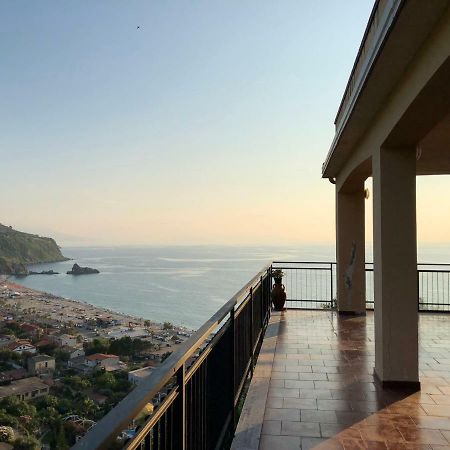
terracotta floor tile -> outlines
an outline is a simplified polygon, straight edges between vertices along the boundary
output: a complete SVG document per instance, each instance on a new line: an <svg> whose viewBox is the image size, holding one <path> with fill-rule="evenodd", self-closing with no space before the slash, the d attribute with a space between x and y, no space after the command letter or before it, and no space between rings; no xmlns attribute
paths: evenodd
<svg viewBox="0 0 450 450"><path fill-rule="evenodd" d="M359 439L345 439L340 442L343 444L345 450L386 450L387 448L385 442L371 441L366 441Z"/></svg>
<svg viewBox="0 0 450 450"><path fill-rule="evenodd" d="M301 421L310 422L314 422L327 424L332 423L338 423L337 417L335 411L322 411L307 409L309 410L301 410Z"/></svg>
<svg viewBox="0 0 450 450"><path fill-rule="evenodd" d="M333 439L311 438L301 438L301 449L304 450L343 450L343 446L337 441Z"/></svg>
<svg viewBox="0 0 450 450"><path fill-rule="evenodd" d="M301 398L284 398L283 403L283 407L286 408L295 408L301 410L317 410L317 400L315 399Z"/></svg>
<svg viewBox="0 0 450 450"><path fill-rule="evenodd" d="M419 428L437 429L446 430L450 430L450 418L441 417L433 416L424 416L416 417L412 417L413 420Z"/></svg>
<svg viewBox="0 0 450 450"><path fill-rule="evenodd" d="M266 401L266 408L282 408L283 406L283 398L273 397L268 397Z"/></svg>
<svg viewBox="0 0 450 450"><path fill-rule="evenodd" d="M341 389L343 388L343 384L342 382L332 381L315 381L314 384L316 389ZM344 383L345 387L346 383Z"/></svg>
<svg viewBox="0 0 450 450"><path fill-rule="evenodd" d="M344 424L332 423L321 423L320 428L322 437L327 438L333 437L340 441L345 438L360 439L362 438L360 433L358 429L351 428Z"/></svg>
<svg viewBox="0 0 450 450"><path fill-rule="evenodd" d="M404 404L400 402L397 402L384 408L383 411L384 414L403 414L412 416L431 415L426 412L426 408L430 405L421 405L417 403L408 403ZM432 414L435 415L437 414Z"/></svg>
<svg viewBox="0 0 450 450"><path fill-rule="evenodd" d="M332 395L330 390L324 389L314 389L310 390L306 389L300 389L300 392L299 397L301 398L305 398L326 399L332 399Z"/></svg>
<svg viewBox="0 0 450 450"><path fill-rule="evenodd" d="M305 437L321 437L320 428L319 423L314 423L290 421L282 421L281 428L281 434L284 435L296 436Z"/></svg>
<svg viewBox="0 0 450 450"><path fill-rule="evenodd" d="M281 421L277 420L265 420L263 423L262 430L261 434L266 435L280 435L281 433Z"/></svg>
<svg viewBox="0 0 450 450"><path fill-rule="evenodd" d="M272 379L280 379L284 380L293 379L298 379L298 373L296 372L286 372L272 371L271 378Z"/></svg>
<svg viewBox="0 0 450 450"><path fill-rule="evenodd" d="M277 436L265 435L261 437L259 446L259 450L300 450L301 441L299 437L291 436Z"/></svg>
<svg viewBox="0 0 450 450"><path fill-rule="evenodd" d="M283 420L296 421L300 421L300 410L296 409L276 408L266 408L264 420Z"/></svg>
<svg viewBox="0 0 450 450"><path fill-rule="evenodd" d="M345 400L327 400L319 399L317 400L318 404L318 409L321 410L346 411L351 411L352 409L349 401Z"/></svg>
<svg viewBox="0 0 450 450"><path fill-rule="evenodd" d="M290 380L285 380L285 386L286 388L307 389L314 389L314 381Z"/></svg>
<svg viewBox="0 0 450 450"><path fill-rule="evenodd" d="M418 444L407 442L409 443L390 442L385 443L387 444L388 450L431 450L431 446L426 444Z"/></svg>
<svg viewBox="0 0 450 450"><path fill-rule="evenodd" d="M450 395L445 395L432 394L428 397L436 404L441 405L450 405Z"/></svg>
<svg viewBox="0 0 450 450"><path fill-rule="evenodd" d="M359 427L359 429L364 440L371 441L380 441L384 442L388 441L393 442L404 442L404 438L397 428L387 425L367 425Z"/></svg>
<svg viewBox="0 0 450 450"><path fill-rule="evenodd" d="M450 415L450 405L435 405L437 406L429 405L422 405L423 408L427 414L427 415L449 417Z"/></svg>
<svg viewBox="0 0 450 450"><path fill-rule="evenodd" d="M447 442L446 441L446 445L450 443L450 431L442 430L441 431L442 435L443 435Z"/></svg>
<svg viewBox="0 0 450 450"><path fill-rule="evenodd" d="M299 398L299 389L278 388L274 387L276 388L269 388L268 396L270 397L295 398Z"/></svg>
<svg viewBox="0 0 450 450"><path fill-rule="evenodd" d="M410 427L406 427L398 426L397 428L401 433L405 440L405 441L409 442L427 444L437 444L444 445L448 444L448 442L439 430L435 430L422 428Z"/></svg>
<svg viewBox="0 0 450 450"><path fill-rule="evenodd" d="M369 416L363 421L363 425L384 425L397 427L399 426L410 427L414 427L415 423L411 417L407 415L395 414L383 414L382 412L377 414L373 414Z"/></svg>
<svg viewBox="0 0 450 450"><path fill-rule="evenodd" d="M362 401L356 401L352 400L350 401L351 409L355 411L370 412L374 413L382 409L384 405L382 405L378 402Z"/></svg>
<svg viewBox="0 0 450 450"><path fill-rule="evenodd" d="M289 310L281 315L280 329L267 401L260 450L289 450L293 449L338 450L450 450L450 317L429 314L420 316L420 346L419 350L421 391L413 393L394 389L384 389L374 381L374 315L370 311L366 317L340 317L330 311L311 311Z"/></svg>
<svg viewBox="0 0 450 450"><path fill-rule="evenodd" d="M437 397L446 398L450 400L450 396L440 395L430 395L423 392L417 392L408 396L402 400L402 403L412 403L429 404L433 405L437 403L433 397Z"/></svg>
<svg viewBox="0 0 450 450"><path fill-rule="evenodd" d="M313 372L311 373L299 373L299 379L302 381L327 381L328 377L327 379L328 373L323 373Z"/></svg>

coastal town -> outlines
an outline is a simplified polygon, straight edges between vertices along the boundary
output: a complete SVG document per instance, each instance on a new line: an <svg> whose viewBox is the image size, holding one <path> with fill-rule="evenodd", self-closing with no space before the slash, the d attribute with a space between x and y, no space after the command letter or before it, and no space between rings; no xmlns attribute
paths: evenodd
<svg viewBox="0 0 450 450"><path fill-rule="evenodd" d="M150 375L155 367L182 344L191 335L192 331L167 322L162 324L122 314L88 304L33 290L9 281L6 276L0 276L0 441L5 449L67 449L146 377ZM144 420L153 410L153 404L148 405L124 433L123 440L132 435L140 420Z"/></svg>

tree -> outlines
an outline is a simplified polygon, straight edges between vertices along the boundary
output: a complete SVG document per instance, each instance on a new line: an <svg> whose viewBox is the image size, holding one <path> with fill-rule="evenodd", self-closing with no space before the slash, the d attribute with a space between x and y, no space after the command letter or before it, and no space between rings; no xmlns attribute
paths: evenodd
<svg viewBox="0 0 450 450"><path fill-rule="evenodd" d="M56 408L58 405L58 399L56 396L52 395L48 395L41 397L36 401L36 405L38 409L42 409L50 407Z"/></svg>
<svg viewBox="0 0 450 450"><path fill-rule="evenodd" d="M67 362L69 359L70 355L68 352L61 349L55 349L53 357L54 355L56 362Z"/></svg>
<svg viewBox="0 0 450 450"><path fill-rule="evenodd" d="M91 384L89 380L78 375L72 375L74 376L69 376L64 379L63 382L71 387L75 389L82 390L89 388Z"/></svg>
<svg viewBox="0 0 450 450"><path fill-rule="evenodd" d="M41 444L37 439L32 436L19 436L14 442L14 450L40 450L42 446L41 445Z"/></svg>
<svg viewBox="0 0 450 450"><path fill-rule="evenodd" d="M5 409L0 409L0 423L3 425L10 426L14 428L18 428L19 422L18 418L17 418L12 415L7 413Z"/></svg>
<svg viewBox="0 0 450 450"><path fill-rule="evenodd" d="M90 418L93 417L98 410L99 409L98 407L92 399L84 399L82 403L82 410L85 415Z"/></svg>
<svg viewBox="0 0 450 450"><path fill-rule="evenodd" d="M18 353L14 352L9 349L2 348L1 350L0 348L0 361L5 362L9 360L19 361L21 359L21 355Z"/></svg>
<svg viewBox="0 0 450 450"><path fill-rule="evenodd" d="M4 399L0 401L0 408L4 409L6 413L7 413L16 417L25 416L29 416L33 417L36 413L36 408L32 405L26 402L15 397L10 397Z"/></svg>
<svg viewBox="0 0 450 450"><path fill-rule="evenodd" d="M174 326L173 325L171 322L164 322L163 324L163 328L164 330L168 330L173 329Z"/></svg>
<svg viewBox="0 0 450 450"><path fill-rule="evenodd" d="M86 343L85 342L84 347L86 355L89 355L97 353L107 353L110 351L109 348L109 342L107 339L101 338L95 338L92 342Z"/></svg>
<svg viewBox="0 0 450 450"><path fill-rule="evenodd" d="M9 333L13 334L18 338L25 338L26 334L22 329L18 323L14 322L10 322L3 327L3 333Z"/></svg>
<svg viewBox="0 0 450 450"><path fill-rule="evenodd" d="M98 388L111 389L113 390L116 384L116 380L113 374L109 372L104 372L94 378L94 382L95 384Z"/></svg>
<svg viewBox="0 0 450 450"><path fill-rule="evenodd" d="M54 438L52 439L51 448L54 450L67 450L69 449L69 445L66 438L63 425L61 421L60 420L56 427L56 430L54 434Z"/></svg>
<svg viewBox="0 0 450 450"><path fill-rule="evenodd" d="M153 346L150 342L142 340L137 338L133 339L127 336L111 341L109 352L116 355L123 356L133 356L142 351Z"/></svg>

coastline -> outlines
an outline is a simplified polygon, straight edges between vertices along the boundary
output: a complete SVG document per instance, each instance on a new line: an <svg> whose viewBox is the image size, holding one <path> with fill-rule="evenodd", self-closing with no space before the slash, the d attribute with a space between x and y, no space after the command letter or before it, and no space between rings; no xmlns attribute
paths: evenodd
<svg viewBox="0 0 450 450"><path fill-rule="evenodd" d="M104 328L98 329L97 335L110 339L115 334L128 335L136 337L146 334L149 336L164 329L164 324L128 314L118 312L105 308L93 305L88 302L60 297L53 294L32 289L9 280L7 275L0 275L0 309L5 317L11 320L36 322L53 327L61 328L67 326L84 328L91 322L102 320L110 324ZM192 333L193 330L171 323L173 332L183 332Z"/></svg>

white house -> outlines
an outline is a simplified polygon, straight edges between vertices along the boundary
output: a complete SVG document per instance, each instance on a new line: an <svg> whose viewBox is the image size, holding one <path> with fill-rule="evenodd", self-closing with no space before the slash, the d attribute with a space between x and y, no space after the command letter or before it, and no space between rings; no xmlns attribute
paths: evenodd
<svg viewBox="0 0 450 450"><path fill-rule="evenodd" d="M128 381L136 385L137 384L147 377L153 372L153 368L151 367L145 367L143 368L137 369L129 372L128 375Z"/></svg>
<svg viewBox="0 0 450 450"><path fill-rule="evenodd" d="M68 353L69 355L69 360L80 357L85 355L84 349L82 348L66 346L62 347L62 349L63 351Z"/></svg>
<svg viewBox="0 0 450 450"><path fill-rule="evenodd" d="M118 356L110 354L105 354L97 353L87 356L85 359L85 365L93 370L102 370L111 371L120 370L126 367L124 363L120 361Z"/></svg>
<svg viewBox="0 0 450 450"><path fill-rule="evenodd" d="M76 336L71 335L67 334L61 334L63 335L55 336L54 338L56 343L61 347L67 346L72 347L73 347L77 344L77 340Z"/></svg>
<svg viewBox="0 0 450 450"><path fill-rule="evenodd" d="M8 348L14 352L21 354L25 352L32 353L36 353L36 347L28 340L18 340L6 346Z"/></svg>

